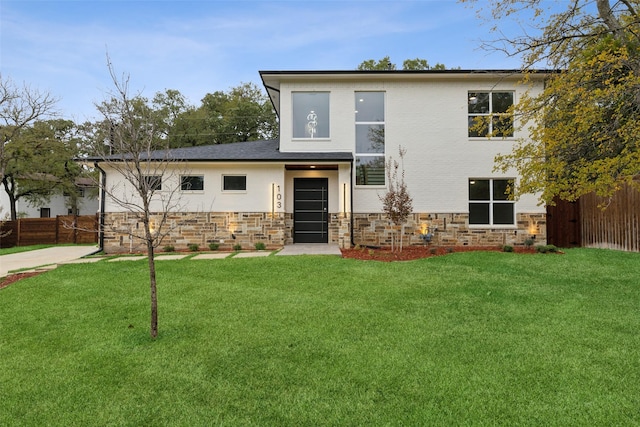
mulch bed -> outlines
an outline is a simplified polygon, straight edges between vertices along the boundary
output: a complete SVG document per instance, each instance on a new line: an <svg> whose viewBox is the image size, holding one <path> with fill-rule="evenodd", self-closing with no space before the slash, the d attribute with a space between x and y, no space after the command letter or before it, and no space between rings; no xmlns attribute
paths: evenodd
<svg viewBox="0 0 640 427"><path fill-rule="evenodd" d="M22 279L35 276L43 273L46 271L38 271L36 272L32 272L20 273L12 274L0 279L0 289L4 288Z"/></svg>
<svg viewBox="0 0 640 427"><path fill-rule="evenodd" d="M503 252L502 247L492 246L410 246L403 247L402 251L391 251L390 247L374 248L361 247L359 248L341 249L342 257L351 259L381 261L389 262L392 261L407 261L436 256L440 256L457 252L484 251L490 251ZM515 246L513 252L518 253L535 253L536 251L534 247Z"/></svg>

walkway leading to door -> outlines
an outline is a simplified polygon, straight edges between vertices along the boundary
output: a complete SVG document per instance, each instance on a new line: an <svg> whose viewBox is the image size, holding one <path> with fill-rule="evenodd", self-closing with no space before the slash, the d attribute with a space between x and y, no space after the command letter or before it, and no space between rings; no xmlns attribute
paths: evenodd
<svg viewBox="0 0 640 427"><path fill-rule="evenodd" d="M275 255L341 255L341 252L337 244L315 243L297 243L295 244L287 245Z"/></svg>

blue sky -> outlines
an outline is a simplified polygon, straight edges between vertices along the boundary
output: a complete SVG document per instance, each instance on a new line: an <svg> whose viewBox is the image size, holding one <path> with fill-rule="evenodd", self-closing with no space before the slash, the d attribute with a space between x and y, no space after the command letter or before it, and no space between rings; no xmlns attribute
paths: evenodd
<svg viewBox="0 0 640 427"><path fill-rule="evenodd" d="M219 90L225 91L244 82L260 83L259 70L353 70L365 59L379 59L387 55L399 66L408 58L423 58L434 64L438 62L465 69L518 68L518 60L478 49L481 40L490 38L489 25L478 18L475 11L453 0L404 0L382 1L307 0L269 1L113 0L0 0L0 71L3 77L43 90L47 90L60 99L58 108L64 117L80 122L98 117L93 104L104 99L111 85L106 62L107 50L117 73L129 73L131 89L151 98L158 91L177 89L186 96L191 104L198 105L205 94Z"/></svg>

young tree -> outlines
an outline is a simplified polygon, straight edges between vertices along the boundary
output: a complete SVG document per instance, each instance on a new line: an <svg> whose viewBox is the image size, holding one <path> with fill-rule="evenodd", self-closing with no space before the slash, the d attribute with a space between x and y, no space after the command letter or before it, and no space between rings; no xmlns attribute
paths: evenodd
<svg viewBox="0 0 640 427"><path fill-rule="evenodd" d="M533 29L524 34L511 36L500 33L499 23L494 30L501 34L497 39L484 43L484 48L500 50L522 58L524 71L544 65L560 71L549 75L543 93L523 96L515 107L521 125L529 125L530 138L520 140L511 152L496 157L496 169L502 171L515 168L522 178L516 182L514 194L541 192L543 201L551 204L556 197L571 201L591 192L608 198L626 184L640 188L637 177L640 173L640 87L640 18L637 1L620 1L613 3L608 0L574 0L562 4L537 0L491 0L491 21L501 23L510 17ZM461 0L475 4L476 0Z"/></svg>
<svg viewBox="0 0 640 427"><path fill-rule="evenodd" d="M35 122L52 117L55 113L55 105L57 101L50 93L33 89L27 85L18 86L11 79L0 76L0 180L8 193L15 184L11 163L18 152L20 143L18 140L21 134L25 129L33 126ZM38 170L38 164L27 165L22 166L32 166L22 172L39 173L44 171ZM11 208L11 219L15 220L18 216L13 202Z"/></svg>
<svg viewBox="0 0 640 427"><path fill-rule="evenodd" d="M392 224L397 227L398 226L404 227L404 224L413 210L412 199L409 194L405 179L405 172L403 164L404 157L406 153L406 149L399 147L399 153L400 163L391 157L386 161L387 190L385 194L379 198L383 204L383 210ZM402 252L403 242L403 233L401 229L400 236L400 244L399 248ZM394 245L392 237L392 251Z"/></svg>
<svg viewBox="0 0 640 427"><path fill-rule="evenodd" d="M93 134L103 142L94 145L94 149L101 150L99 156L91 158L99 169L117 172L122 179L114 184L99 180L98 184L111 202L121 207L143 225L141 231L132 226L129 231L133 237L138 238L145 242L148 261L151 307L150 336L155 339L158 333L158 318L157 285L154 250L170 230L168 223L168 214L180 209L179 184L177 177L180 173L176 159L171 158L162 118L167 116L164 112L156 110L150 106L145 98L129 95L129 76L117 77L110 61L108 65L114 88L109 99L96 106L104 119Z"/></svg>

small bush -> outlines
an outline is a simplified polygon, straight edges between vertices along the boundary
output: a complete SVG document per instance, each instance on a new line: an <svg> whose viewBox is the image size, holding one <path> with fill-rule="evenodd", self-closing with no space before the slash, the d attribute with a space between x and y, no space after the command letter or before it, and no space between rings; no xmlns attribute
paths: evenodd
<svg viewBox="0 0 640 427"><path fill-rule="evenodd" d="M188 247L189 250L193 252L195 252L199 250L199 245L197 244L189 244Z"/></svg>
<svg viewBox="0 0 640 427"><path fill-rule="evenodd" d="M514 250L513 246L509 245L504 245L502 248L503 251L506 252L513 252Z"/></svg>
<svg viewBox="0 0 640 427"><path fill-rule="evenodd" d="M218 243L213 242L208 245L210 250L214 251L219 249L219 243Z"/></svg>
<svg viewBox="0 0 640 427"><path fill-rule="evenodd" d="M174 246L172 245L166 245L166 247L165 245L163 249L164 251L165 252L174 252L175 250Z"/></svg>
<svg viewBox="0 0 640 427"><path fill-rule="evenodd" d="M524 240L524 244L526 247L530 247L533 246L534 242L534 239L530 238L528 238Z"/></svg>
<svg viewBox="0 0 640 427"><path fill-rule="evenodd" d="M242 248L241 244L236 244L233 246L233 250L236 251L240 251Z"/></svg>
<svg viewBox="0 0 640 427"><path fill-rule="evenodd" d="M433 255L434 254L436 254L437 250L436 248L430 248L429 252Z"/></svg>
<svg viewBox="0 0 640 427"><path fill-rule="evenodd" d="M538 245L540 246L536 246L536 251L539 253L556 253L558 252L558 248L554 245Z"/></svg>
<svg viewBox="0 0 640 427"><path fill-rule="evenodd" d="M266 246L264 242L256 242L255 245L254 244L256 250L265 250L266 248Z"/></svg>

